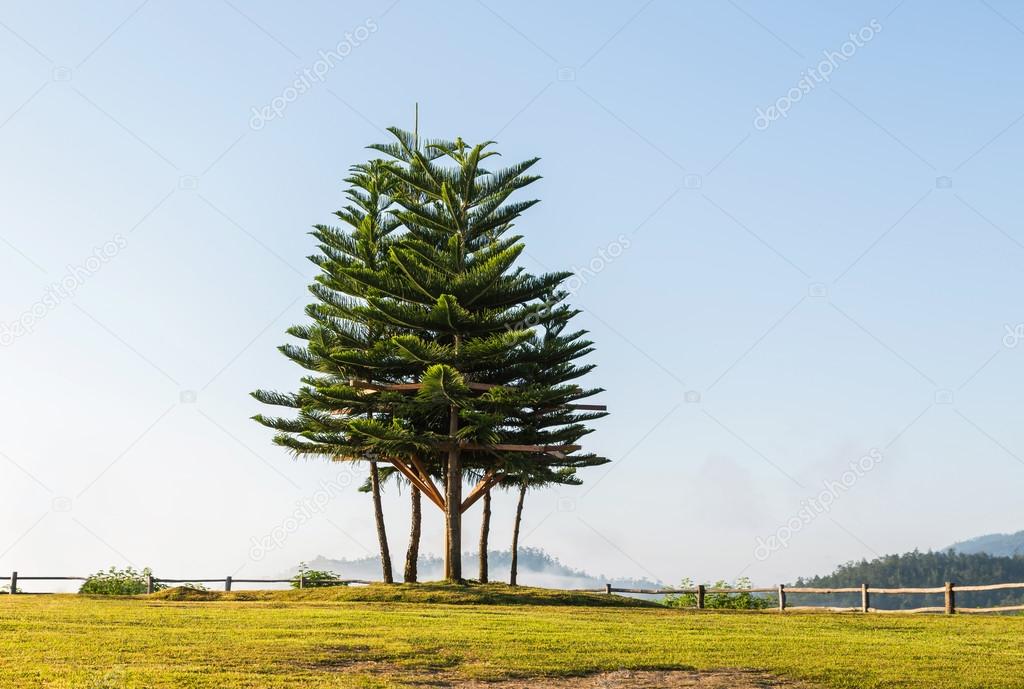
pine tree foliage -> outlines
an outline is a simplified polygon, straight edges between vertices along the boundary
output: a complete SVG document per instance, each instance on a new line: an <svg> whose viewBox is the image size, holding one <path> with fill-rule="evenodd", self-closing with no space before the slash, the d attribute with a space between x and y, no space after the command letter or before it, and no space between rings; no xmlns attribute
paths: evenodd
<svg viewBox="0 0 1024 689"><path fill-rule="evenodd" d="M459 469L473 478L496 468L509 475L571 479L576 468L608 461L594 455L570 452L509 453L493 446L504 444L551 446L574 445L591 430L587 424L605 414L568 407L601 391L578 383L594 367L579 361L593 350L585 332L566 328L577 312L565 303L568 294L561 286L571 272L532 274L517 264L525 248L522 236L511 231L520 215L538 201L510 198L539 178L531 173L537 158L491 169L498 159L490 141L471 146L460 139L418 142L413 134L393 128L394 142L370 147L384 157L351 168L346 206L335 213L341 226L317 225L313 231L320 252L309 259L321 269L310 289L314 301L305 310L311 322L287 330L301 343L281 346L279 351L307 371L297 392L258 391L252 394L263 403L288 409L287 415L253 417L277 432L273 441L299 456L356 461L419 458L434 477L443 477L453 449L462 455ZM420 384L415 394L387 389L390 384Z"/></svg>
<svg viewBox="0 0 1024 689"><path fill-rule="evenodd" d="M448 439L444 420L450 406L459 409L459 439L479 443L571 444L590 431L584 424L604 414L600 412L575 412L562 406L597 393L568 382L587 373L593 366L573 363L592 350L582 331L561 335L566 322L578 312L561 303L567 294L557 289L570 273L533 275L514 265L524 248L521 236L510 233L514 220L537 201L507 202L511 195L539 178L528 173L536 158L491 173L484 168L484 161L497 155L488 142L472 147L461 141L429 141L418 150L410 133L392 128L396 142L372 147L392 158L356 166L349 178L348 205L335 214L348 228L319 225L314 231L321 253L310 258L321 270L310 290L317 300L306 309L313 324L293 327L288 333L306 342L304 346L285 345L280 351L310 372L298 393L255 392L261 401L298 410L297 418L258 416L257 420L280 431L274 441L301 455L316 455L334 459L364 459L369 451L381 456L435 453ZM361 383L385 384L416 381L424 386L415 397L387 391L368 393ZM469 380L502 386L478 395L467 387ZM489 467L495 458L487 455L472 463Z"/></svg>

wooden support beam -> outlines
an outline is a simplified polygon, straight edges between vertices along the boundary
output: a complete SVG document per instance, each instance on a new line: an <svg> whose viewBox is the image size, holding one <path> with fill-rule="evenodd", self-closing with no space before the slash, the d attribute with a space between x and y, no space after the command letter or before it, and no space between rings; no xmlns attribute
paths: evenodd
<svg viewBox="0 0 1024 689"><path fill-rule="evenodd" d="M461 507L461 511L464 512L485 492L489 482L496 472L496 468L490 468L467 495L463 501Z"/></svg>
<svg viewBox="0 0 1024 689"><path fill-rule="evenodd" d="M434 495L439 502L443 504L445 500L440 491L434 483L421 458L417 455L412 455L410 461L418 472L424 483Z"/></svg>
<svg viewBox="0 0 1024 689"><path fill-rule="evenodd" d="M498 474L496 468L491 468L485 474L463 501L461 505L461 512L465 512L491 488L503 479L504 475Z"/></svg>
<svg viewBox="0 0 1024 689"><path fill-rule="evenodd" d="M416 487L432 502L443 511L445 508L445 500L434 487L433 482L426 480L413 468L400 459L395 459L393 462L394 466Z"/></svg>
<svg viewBox="0 0 1024 689"><path fill-rule="evenodd" d="M371 391L412 392L419 391L422 387L422 383L410 383L378 384L352 379L348 381L349 387ZM486 391L496 387L502 387L495 384L478 382L466 382L465 384L470 390L481 391Z"/></svg>
<svg viewBox="0 0 1024 689"><path fill-rule="evenodd" d="M539 408L543 411L549 411L563 409L586 411L607 411L607 405L589 404L584 404L568 403L566 404Z"/></svg>
<svg viewBox="0 0 1024 689"><path fill-rule="evenodd" d="M394 383L390 384L374 383L352 379L348 379L348 386L368 392L418 392L422 387L422 383ZM559 409L607 412L607 405L568 403L551 407L540 407L539 411L549 411ZM497 384L469 381L464 384L472 391L483 392L502 386Z"/></svg>
<svg viewBox="0 0 1024 689"><path fill-rule="evenodd" d="M548 454L561 453L569 453L581 449L581 445L561 445L549 446L518 444L497 444L493 445L479 445L470 447L469 449L486 450L510 451L515 452L532 452Z"/></svg>
<svg viewBox="0 0 1024 689"><path fill-rule="evenodd" d="M419 475L400 459L396 458L388 458L387 460L414 485L422 491L437 507L443 511L445 510L445 503L436 493L431 491L432 483L428 486Z"/></svg>
<svg viewBox="0 0 1024 689"><path fill-rule="evenodd" d="M581 445L538 445L501 443L495 444L484 444L461 442L460 449L470 451L485 451L524 452L538 454L549 454L564 458L564 454L581 449ZM450 443L443 442L438 445L442 449L450 448Z"/></svg>
<svg viewBox="0 0 1024 689"><path fill-rule="evenodd" d="M445 499L435 490L430 490L434 487L432 482L428 483L424 481L422 477L410 467L400 460L395 460L393 463L397 469L433 503L441 510L445 511Z"/></svg>

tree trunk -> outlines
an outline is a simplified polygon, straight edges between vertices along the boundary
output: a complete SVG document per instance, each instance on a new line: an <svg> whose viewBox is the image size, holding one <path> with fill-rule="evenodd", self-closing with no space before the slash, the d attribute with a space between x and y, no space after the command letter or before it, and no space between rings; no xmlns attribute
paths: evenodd
<svg viewBox="0 0 1024 689"><path fill-rule="evenodd" d="M377 532L379 542L383 580L386 583L393 583L392 567L382 507L378 467L376 462L370 462L371 470L371 485Z"/></svg>
<svg viewBox="0 0 1024 689"><path fill-rule="evenodd" d="M449 572L449 559L448 555L449 549L448 545L450 536L447 525L447 510L442 510L445 517L443 553L444 566L444 576L447 580ZM445 495L447 495L448 471L448 460L446 456L442 463L442 470L444 479L444 489Z"/></svg>
<svg viewBox="0 0 1024 689"><path fill-rule="evenodd" d="M491 512L491 492L489 488L483 495L483 509L479 545L479 573L478 578L481 583L488 583L488 541Z"/></svg>
<svg viewBox="0 0 1024 689"><path fill-rule="evenodd" d="M457 443L456 435L459 427L458 410L453 406L450 410L450 424L449 435L451 446L448 455L446 482L446 536L445 577L448 581L457 582L462 581L461 552L461 521L462 479L460 449Z"/></svg>
<svg viewBox="0 0 1024 689"><path fill-rule="evenodd" d="M520 487L519 496L514 521L514 525L511 552L511 559L510 586L517 586L518 543L523 506L527 488L524 482Z"/></svg>
<svg viewBox="0 0 1024 689"><path fill-rule="evenodd" d="M411 528L409 544L406 557L404 576L404 581L408 583L415 583L417 579L418 556L421 528L421 491L413 485L411 496Z"/></svg>

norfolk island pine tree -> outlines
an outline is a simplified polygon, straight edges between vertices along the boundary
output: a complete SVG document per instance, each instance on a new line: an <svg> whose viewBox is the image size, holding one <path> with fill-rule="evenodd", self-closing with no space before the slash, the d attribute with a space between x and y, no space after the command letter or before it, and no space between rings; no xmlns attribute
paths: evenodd
<svg viewBox="0 0 1024 689"><path fill-rule="evenodd" d="M297 410L298 418L256 418L279 431L274 441L298 454L352 461L389 460L413 480L439 473L444 477L444 497L434 490L434 500L446 513L446 578L461 580L461 528L463 472L482 473L497 483L506 462L531 460L539 464L575 464L573 442L589 431L583 423L595 416L572 409L571 404L598 392L573 385L546 385L523 376L539 359L525 343L534 336L529 324L545 324L566 294L557 289L569 272L534 276L513 265L523 249L521 237L507 234L514 220L535 201L507 202L509 195L538 178L525 174L535 159L495 172L483 171L480 162L494 154L483 144L472 148L461 142L429 141L421 153L412 135L393 128L397 143L373 147L391 157L390 163L375 163L397 179L391 200L398 206L383 214L404 231L384 236L389 244L384 261L353 260L348 240L338 231L317 227L323 255L313 259L324 270L311 290L319 301L306 310L316 323L289 331L308 342L306 347L284 347L285 354L318 375L306 376L298 393L256 392L257 399ZM397 392L393 384L413 383L418 391L412 396ZM479 484L465 501L471 503L487 485ZM540 416L550 419L545 426L524 421ZM408 461L420 468L411 472Z"/></svg>
<svg viewBox="0 0 1024 689"><path fill-rule="evenodd" d="M582 377L595 368L592 364L579 365L577 362L591 352L593 343L585 338L586 330L565 333L566 324L580 312L563 303L564 295L552 294L545 301L552 306L543 324L535 328L533 336L523 345L534 353L522 374L523 378L544 385L560 385ZM569 463L558 466L511 460L505 469L500 488L516 488L519 494L514 515L511 551L510 585L517 584L518 545L525 494L528 488L540 488L552 485L579 485L583 482L576 476L576 469L607 463L607 459L590 454L573 454ZM524 432L533 432L538 442L551 439L541 435L545 429L555 427L564 430L584 421L602 417L607 414L602 411L593 411L584 418L567 419L562 416L564 408L533 409L520 420ZM480 568L478 578L482 581L488 581L487 545L490 516L485 502L480 539ZM574 441L591 430L578 425L570 431L569 438Z"/></svg>
<svg viewBox="0 0 1024 689"><path fill-rule="evenodd" d="M316 225L312 234L319 240L321 255L309 257L322 271L309 290L318 297L318 302L308 306L306 311L313 321L312 325L291 327L288 333L309 343L305 348L286 345L279 348L286 356L312 372L326 374L341 370L320 354L346 338L359 338L367 346L390 336L389 329L372 326L358 331L337 320L332 311L330 298L341 278L338 266L357 264L373 267L384 259L390 242L388 237L397 227L397 222L387 214L386 209L394 180L380 161L372 161L366 164L353 166L346 181L350 185L345 194L350 204L334 214L351 228L348 233L327 225ZM367 454L370 471L368 482L373 500L375 522L379 544L383 580L387 583L394 581L383 515L378 464ZM284 436L290 433L313 431L319 427L312 418L284 419L257 415L256 420L281 432L274 441L291 448L297 456L318 456L317 452L308 452L306 448L288 444ZM304 393L311 393L316 386L312 379L307 377L303 391L293 396L257 390L253 395L263 402L301 409L303 404L311 414L316 414L316 407L308 399L303 402ZM359 367L351 367L350 374L359 375Z"/></svg>

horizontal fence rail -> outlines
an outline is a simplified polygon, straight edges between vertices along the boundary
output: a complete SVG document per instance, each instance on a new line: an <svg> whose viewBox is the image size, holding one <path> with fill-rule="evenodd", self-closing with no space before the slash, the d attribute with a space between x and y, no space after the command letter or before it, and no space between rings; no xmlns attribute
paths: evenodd
<svg viewBox="0 0 1024 689"><path fill-rule="evenodd" d="M725 588L700 585L695 587L651 589L613 587L610 583L599 589L576 589L577 592L642 595L694 595L696 609L706 609L706 595L711 594L768 594L777 597L778 610L883 613L965 613L1002 613L1024 611L1024 604L989 607L965 607L956 605L956 594L963 592L985 592L1009 590L1024 590L1024 582L981 585L963 585L947 582L944 586L883 588L874 587L864 584L858 587L801 587L781 585L768 588ZM236 578L229 576L222 578L166 578L147 576L146 583L147 593L154 593L157 584L223 584L225 591L232 591L232 584L251 584L276 583L297 584L300 589L336 585L368 585L379 582L356 579L318 579L310 580L303 576L288 578ZM944 595L944 604L940 606L925 606L909 609L885 609L870 607L871 595L911 595ZM861 605L848 607L813 605L794 606L787 603L788 594L834 595L860 593ZM72 576L24 576L15 571L10 574L9 594L24 593L18 590L18 582L37 581L87 581L90 577Z"/></svg>
<svg viewBox="0 0 1024 689"><path fill-rule="evenodd" d="M983 585L959 585L948 581L943 587L912 587L884 588L872 587L866 584L856 587L823 588L819 587L790 587L782 584L774 588L724 588L700 586L689 588L660 589L618 588L607 583L603 589L586 589L582 591L611 594L658 595L694 595L696 609L706 609L705 598L707 594L774 594L777 598L779 610L811 610L818 611L910 614L915 613L996 613L1024 611L1024 605L1013 605L990 607L964 607L956 605L956 594L962 592L982 592L1024 589L1024 583L1006 583ZM881 609L870 606L871 595L905 595L910 594L944 594L944 606L927 606L909 609ZM861 595L861 605L856 607L814 606L793 606L787 604L787 595L792 594L818 594L827 595L844 593Z"/></svg>
<svg viewBox="0 0 1024 689"><path fill-rule="evenodd" d="M368 585L376 582L356 579L328 579L318 578L312 580L300 575L296 577L275 579L267 578L252 578L244 579L227 576L223 578L163 578L151 576L146 577L147 593L154 593L156 584L187 584L191 583L200 584L215 583L224 584L224 591L231 591L234 583L279 583L298 584L298 588L313 588L334 585ZM24 576L15 571L10 576L8 593L13 594L24 593L18 590L18 583L25 581L88 581L91 577L71 576Z"/></svg>

